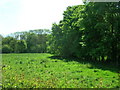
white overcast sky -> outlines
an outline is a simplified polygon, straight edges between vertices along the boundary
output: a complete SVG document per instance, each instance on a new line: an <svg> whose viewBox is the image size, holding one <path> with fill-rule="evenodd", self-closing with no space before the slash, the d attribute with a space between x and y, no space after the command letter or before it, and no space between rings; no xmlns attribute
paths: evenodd
<svg viewBox="0 0 120 90"><path fill-rule="evenodd" d="M83 4L82 3L82 0L0 0L0 34L5 35L15 32L19 31L23 31L37 29L51 29L52 25L52 23L56 22L57 24L61 19L62 21L63 15L63 11L65 11L68 6L79 5Z"/></svg>

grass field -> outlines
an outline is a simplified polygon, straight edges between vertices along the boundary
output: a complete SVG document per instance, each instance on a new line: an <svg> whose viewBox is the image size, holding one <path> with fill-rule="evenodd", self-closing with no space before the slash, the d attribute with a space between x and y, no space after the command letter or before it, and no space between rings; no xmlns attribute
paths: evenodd
<svg viewBox="0 0 120 90"><path fill-rule="evenodd" d="M5 89L6 87L9 88L119 88L119 80L118 69L114 68L110 66L98 64L89 63L84 61L79 61L81 62L73 61L76 59L67 59L54 57L53 55L49 54L37 54L33 53L31 54L3 54L2 57L2 81L2 85Z"/></svg>

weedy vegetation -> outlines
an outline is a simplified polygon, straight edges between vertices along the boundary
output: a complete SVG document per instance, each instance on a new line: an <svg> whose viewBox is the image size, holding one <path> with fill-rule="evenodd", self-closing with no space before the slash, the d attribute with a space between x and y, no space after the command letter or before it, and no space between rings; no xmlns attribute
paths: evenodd
<svg viewBox="0 0 120 90"><path fill-rule="evenodd" d="M119 88L119 78L118 69L114 68L110 66L105 66L105 64L102 65L98 64L88 63L84 61L78 61L74 59L69 59L58 57L53 56L55 55L44 53L39 54L37 53L28 53L26 54L3 54L2 57L3 57L2 64L3 62L2 69L2 84L3 88Z"/></svg>

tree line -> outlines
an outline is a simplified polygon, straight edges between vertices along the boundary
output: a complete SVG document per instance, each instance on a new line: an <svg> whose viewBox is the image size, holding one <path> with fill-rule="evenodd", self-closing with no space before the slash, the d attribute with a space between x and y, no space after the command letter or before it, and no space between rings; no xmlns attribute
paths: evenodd
<svg viewBox="0 0 120 90"><path fill-rule="evenodd" d="M48 29L39 29L37 30L33 30L21 32L17 32L13 33L8 36L4 38L3 36L2 39L2 53L43 53L47 52L47 43L46 45L47 39L47 35L51 33L50 32Z"/></svg>
<svg viewBox="0 0 120 90"><path fill-rule="evenodd" d="M54 23L52 26L52 31L48 30L34 30L27 32L22 32L14 33L12 37L7 37L2 39L3 47L3 52L15 52L19 53L24 52L34 52L43 53L47 52L52 53L56 55L68 57L76 57L84 59L103 61L111 61L119 63L120 53L120 6L120 2L98 2L89 2L84 5L68 6L66 10L63 14L63 20L61 20L58 24Z"/></svg>
<svg viewBox="0 0 120 90"><path fill-rule="evenodd" d="M49 39L50 46L49 50L57 55L68 57L72 56L85 59L103 61L111 61L119 63L120 53L120 2L92 2L88 3L85 3L85 5L79 5L70 7L70 5L67 9L63 14L64 15L63 20L60 21L59 24L53 24L52 28L52 32L50 40Z"/></svg>

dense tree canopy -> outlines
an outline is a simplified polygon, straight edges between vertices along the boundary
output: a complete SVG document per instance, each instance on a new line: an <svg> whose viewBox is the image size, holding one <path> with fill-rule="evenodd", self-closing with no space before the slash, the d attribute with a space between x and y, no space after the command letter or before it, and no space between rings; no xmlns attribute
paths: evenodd
<svg viewBox="0 0 120 90"><path fill-rule="evenodd" d="M47 35L51 33L50 32L48 29L39 29L37 30L31 30L27 32L26 31L24 32L17 32L13 33L8 36L4 38L3 37L2 44L3 46L2 49L3 47L2 52L5 53L39 53L37 52L42 53L47 52L47 43L46 45L47 39ZM6 51L7 49L8 51L8 52Z"/></svg>
<svg viewBox="0 0 120 90"><path fill-rule="evenodd" d="M85 5L81 5L69 7L67 9L64 13L64 17L63 20L60 21L58 25L57 24L53 24L51 37L52 44L50 41L51 45L51 52L55 51L54 52L55 54L63 56L73 56L86 59L103 61L107 60L108 61L115 61L118 63L120 55L120 42L119 44L120 38L120 32L119 28L120 20L120 3L118 2L105 2L103 3L92 2L88 3L85 3Z"/></svg>

